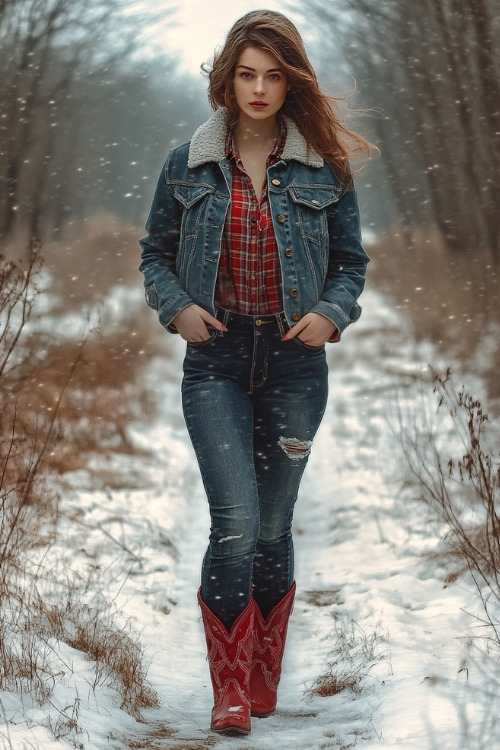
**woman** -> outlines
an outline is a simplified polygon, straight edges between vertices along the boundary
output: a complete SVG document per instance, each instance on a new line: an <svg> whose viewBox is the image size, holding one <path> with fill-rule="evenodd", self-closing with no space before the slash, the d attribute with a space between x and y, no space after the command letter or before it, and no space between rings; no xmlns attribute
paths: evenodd
<svg viewBox="0 0 500 750"><path fill-rule="evenodd" d="M264 716L274 712L287 626L295 591L291 529L293 508L314 437L323 416L327 398L325 343L338 341L344 329L361 315L357 299L362 290L368 258L361 245L357 201L349 170L349 155L355 146L368 152L368 143L339 123L332 101L321 92L297 29L284 15L267 10L248 13L233 25L209 75L209 99L215 115L195 132L190 142L172 149L163 168L147 222L148 235L141 240L147 304L158 312L161 324L187 341L182 392L184 415L202 475L211 513L211 534L204 559L198 598L203 617L214 696L211 729L232 735L250 731L251 715Z"/></svg>

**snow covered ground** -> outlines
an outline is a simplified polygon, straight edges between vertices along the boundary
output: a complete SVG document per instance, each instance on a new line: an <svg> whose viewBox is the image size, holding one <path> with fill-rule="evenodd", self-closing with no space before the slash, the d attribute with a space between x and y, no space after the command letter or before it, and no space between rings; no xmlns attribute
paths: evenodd
<svg viewBox="0 0 500 750"><path fill-rule="evenodd" d="M202 485L182 417L179 394L183 345L178 336L167 339L168 355L152 362L148 374L150 386L158 395L159 412L153 424L133 427L136 444L153 451L152 456L128 459L142 483L141 489L95 492L85 490L85 477L75 477L81 488L67 498L59 541L48 556L58 558L61 575L94 567L107 594L138 634L149 666L148 680L160 698L159 708L144 710L141 722L122 711L117 693L96 677L93 665L74 649L54 643L64 675L54 689L51 706L37 707L30 698L0 693L0 748L55 750L64 747L91 750L216 748L220 750L302 750L403 747L407 750L464 750L499 747L494 721L500 711L486 662L470 646L470 636L479 630L473 615L482 611L472 581L465 577L446 587L444 567L426 554L434 551L442 530L414 490L403 484L404 466L393 430L397 401L407 407L421 409L420 375L430 361L439 366L431 346L415 345L403 320L377 293L370 291L363 296L363 316L329 352L331 387L328 411L313 447L295 514L297 598L291 620L276 715L254 720L251 734L243 739L220 737L209 732L211 692L202 627L195 597L209 523ZM333 661L336 675L358 675L362 692L346 690L326 698L308 692ZM61 717L75 717L57 741L45 725L50 714L53 728Z"/></svg>

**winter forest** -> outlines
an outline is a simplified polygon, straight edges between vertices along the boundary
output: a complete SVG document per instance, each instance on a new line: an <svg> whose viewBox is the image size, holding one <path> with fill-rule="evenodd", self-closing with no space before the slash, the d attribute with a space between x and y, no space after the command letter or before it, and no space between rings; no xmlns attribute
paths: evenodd
<svg viewBox="0 0 500 750"><path fill-rule="evenodd" d="M344 120L377 147L369 164L353 164L369 266L361 320L328 350L331 386L327 415L313 446L295 514L297 590L276 714L256 722L246 739L222 737L209 732L210 684L195 593L210 523L203 489L180 409L183 343L163 330L144 303L138 243L166 151L185 140L209 117L205 76L191 73L169 41L168 29L183 29L189 47L189 28L175 0L0 0L0 750L251 748L405 748L409 750L480 750L500 746L500 467L498 449L500 409L500 10L497 0L311 0L267 5L289 15L300 29L323 88L336 99ZM220 44L233 21L252 7L219 0ZM191 4L200 16L212 11L201 2Z"/></svg>

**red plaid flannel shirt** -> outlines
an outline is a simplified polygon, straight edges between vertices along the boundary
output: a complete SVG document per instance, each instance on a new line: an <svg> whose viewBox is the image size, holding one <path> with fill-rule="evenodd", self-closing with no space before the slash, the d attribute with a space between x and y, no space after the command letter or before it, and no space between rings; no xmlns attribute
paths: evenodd
<svg viewBox="0 0 500 750"><path fill-rule="evenodd" d="M255 315L274 314L282 311L282 278L277 245L274 233L266 182L259 202L250 178L244 168L236 144L233 131L229 131L226 144L226 157L232 160L232 194L223 235L215 297L216 305L239 313ZM273 150L267 159L266 168L279 160L286 141L286 127L281 121L280 131Z"/></svg>

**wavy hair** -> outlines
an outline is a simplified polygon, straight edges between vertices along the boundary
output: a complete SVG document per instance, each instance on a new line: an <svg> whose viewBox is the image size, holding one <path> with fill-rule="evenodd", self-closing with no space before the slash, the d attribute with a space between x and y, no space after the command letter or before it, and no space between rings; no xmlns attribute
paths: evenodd
<svg viewBox="0 0 500 750"><path fill-rule="evenodd" d="M350 181L349 159L355 154L363 153L368 158L372 147L362 136L347 128L339 119L339 99L324 94L321 90L314 70L308 58L302 38L294 24L284 14L269 10L256 10L246 14L237 21L229 31L222 49L215 54L209 76L208 99L213 111L225 106L231 114L230 125L234 126L238 120L239 111L234 94L233 84L236 67L241 54L247 47L254 47L270 53L278 60L290 87L280 111L294 121L305 139L308 146L322 156L342 182L346 183Z"/></svg>

